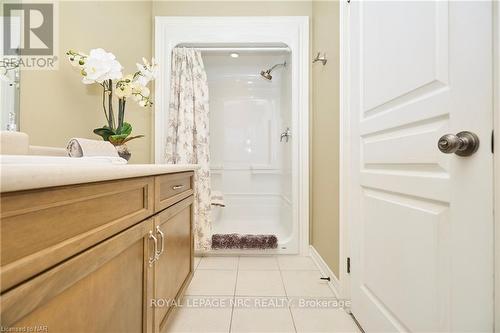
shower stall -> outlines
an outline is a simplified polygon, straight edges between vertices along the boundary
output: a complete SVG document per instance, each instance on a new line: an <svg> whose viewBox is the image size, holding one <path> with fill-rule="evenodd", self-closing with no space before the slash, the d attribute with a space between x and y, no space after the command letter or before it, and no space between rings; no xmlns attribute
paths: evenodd
<svg viewBox="0 0 500 333"><path fill-rule="evenodd" d="M155 35L155 58L165 63L156 82L155 107L155 163L164 163L165 127L169 103L168 93L170 86L170 67L172 51L177 47L193 48L201 53L208 84L209 106L210 183L212 192L211 225L212 234L219 239L235 235L268 238L274 246L260 247L247 246L212 249L209 253L268 254L309 254L309 170L308 111L309 49L308 17L275 17L271 20L266 17L157 17ZM252 243L245 240L245 245Z"/></svg>
<svg viewBox="0 0 500 333"><path fill-rule="evenodd" d="M281 47L243 48L239 47L227 48L200 48L208 79L210 114L210 149L211 185L213 193L220 193L224 201L223 207L218 205L212 207L212 231L216 236L233 235L275 236L277 240L277 252L297 251L297 239L293 234L292 193L292 148L294 138L290 128L292 127L290 50L285 46Z"/></svg>

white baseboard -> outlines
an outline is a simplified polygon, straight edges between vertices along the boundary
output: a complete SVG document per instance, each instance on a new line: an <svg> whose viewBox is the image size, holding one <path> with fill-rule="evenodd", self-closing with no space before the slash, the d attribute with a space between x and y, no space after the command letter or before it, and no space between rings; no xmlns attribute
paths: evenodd
<svg viewBox="0 0 500 333"><path fill-rule="evenodd" d="M319 268L323 276L330 277L330 281L328 283L329 287L330 287L337 298L339 299L341 298L340 293L340 282L314 247L310 244L310 256L315 263Z"/></svg>

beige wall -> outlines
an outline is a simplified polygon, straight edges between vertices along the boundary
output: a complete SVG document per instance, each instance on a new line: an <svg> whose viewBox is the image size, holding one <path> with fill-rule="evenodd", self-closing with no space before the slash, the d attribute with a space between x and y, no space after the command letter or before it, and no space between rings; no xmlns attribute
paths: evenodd
<svg viewBox="0 0 500 333"><path fill-rule="evenodd" d="M85 51L97 47L102 47L116 55L128 71L134 70L134 65L142 56L151 57L152 23L154 16L211 16L294 15L311 17L312 52L320 51L327 52L329 60L327 66L316 64L312 66L311 183L311 242L337 276L339 264L338 199L338 142L339 112L338 79L339 72L338 51L339 46L338 15L338 3L317 1L224 1L220 2L202 1L144 1L111 2L101 1L60 2L60 57L64 59L64 52L69 48ZM93 138L92 129L105 123L101 107L100 90L95 86L85 86L80 83L79 76L66 60L61 60L59 72L23 72L21 94L21 128L30 135L34 145L64 146L68 139L75 136ZM130 103L127 107L126 119L133 125L135 134L145 134L146 138L133 141L129 144L133 154L132 163L148 163L152 161L151 148L153 133L151 124L152 111L141 109Z"/></svg>
<svg viewBox="0 0 500 333"><path fill-rule="evenodd" d="M105 124L101 103L101 91L97 85L87 86L81 83L80 74L65 60L65 51L70 48L87 52L92 48L101 47L115 54L127 72L136 70L135 63L140 61L143 56L150 58L152 47L151 1L126 1L122 2L90 1L65 2L59 2L59 51L60 65L58 71L23 71L21 81L21 114L20 129L30 135L31 144L64 147L70 137L100 138L93 134L92 130ZM126 109L126 120L132 124L134 134L145 134L146 138L138 139L130 142L129 146L132 152L131 162L140 163L150 163L151 122L152 110L139 108L135 103L129 102Z"/></svg>
<svg viewBox="0 0 500 333"><path fill-rule="evenodd" d="M79 75L65 59L65 51L70 48L85 52L92 48L101 47L115 54L127 71L134 71L136 62L143 57L151 57L152 43L152 26L154 16L199 15L205 16L282 15L311 15L312 6L310 1L265 1L261 2L247 1L222 2L202 1L145 1L63 1L59 2L59 47L60 67L58 71L26 71L22 73L21 96L21 130L30 135L31 144L63 147L71 137L99 138L92 133L92 129L105 124L101 106L100 90L98 86L85 86L80 83ZM152 110L138 108L134 103L127 103L126 120L134 126L134 134L145 134L145 138L132 141L128 144L132 152L131 163L149 163L153 161L152 150L153 139Z"/></svg>
<svg viewBox="0 0 500 333"><path fill-rule="evenodd" d="M311 1L153 1L153 16L274 16L310 16L312 9Z"/></svg>
<svg viewBox="0 0 500 333"><path fill-rule="evenodd" d="M312 150L311 171L311 243L323 258L335 274L339 277L339 136L339 2L315 1L313 5L313 45L312 50L313 54L320 51L327 53L328 62L326 67L319 63L313 64L312 79L312 85L313 95L311 143Z"/></svg>

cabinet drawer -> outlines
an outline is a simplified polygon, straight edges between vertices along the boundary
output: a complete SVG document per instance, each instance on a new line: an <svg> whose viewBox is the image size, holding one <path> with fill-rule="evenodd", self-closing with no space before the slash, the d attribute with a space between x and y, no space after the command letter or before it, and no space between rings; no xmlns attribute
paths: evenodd
<svg viewBox="0 0 500 333"><path fill-rule="evenodd" d="M184 172L186 173L181 173L156 176L155 179L155 212L158 212L193 194L193 180L194 172Z"/></svg>
<svg viewBox="0 0 500 333"><path fill-rule="evenodd" d="M40 190L6 193L1 195L1 270L0 274L2 292L27 279L98 243L141 221L153 214L154 177L139 178L82 185L67 186Z"/></svg>
<svg viewBox="0 0 500 333"><path fill-rule="evenodd" d="M62 263L1 295L1 327L33 327L46 326L48 332L89 332L149 332L145 318L145 302L152 274L147 259L151 254L151 245L148 236L153 229L153 220L149 219L140 223Z"/></svg>

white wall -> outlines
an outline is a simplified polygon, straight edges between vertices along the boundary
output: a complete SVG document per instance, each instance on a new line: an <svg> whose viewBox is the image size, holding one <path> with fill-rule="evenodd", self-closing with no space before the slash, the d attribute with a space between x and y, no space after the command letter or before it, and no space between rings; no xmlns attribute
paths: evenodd
<svg viewBox="0 0 500 333"><path fill-rule="evenodd" d="M277 70L272 81L264 80L259 74L261 70L269 67L283 60L283 55L247 55L243 53L236 59L229 57L226 53L220 54L213 54L205 53L203 57L209 82L210 99L211 165L216 179L218 169L223 168L224 174L227 178L223 184L214 179L214 187L229 193L257 193L280 194L282 190L281 182L282 156L282 149L286 145L280 145L279 136L282 131L281 95L282 91L281 76L282 69Z"/></svg>

